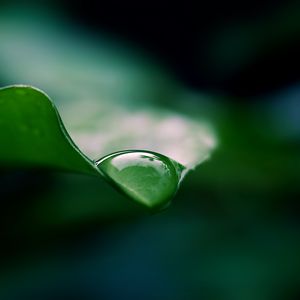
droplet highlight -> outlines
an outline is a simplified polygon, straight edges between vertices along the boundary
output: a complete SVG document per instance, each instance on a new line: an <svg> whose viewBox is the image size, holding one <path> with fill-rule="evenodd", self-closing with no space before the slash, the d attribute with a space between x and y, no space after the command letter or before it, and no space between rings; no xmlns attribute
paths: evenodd
<svg viewBox="0 0 300 300"><path fill-rule="evenodd" d="M165 156L154 152L138 150L127 150L110 154L95 162L96 164L102 174L108 181L129 197L141 204L152 209L161 209L167 206L177 190L180 181L181 173L184 168L183 166Z"/></svg>

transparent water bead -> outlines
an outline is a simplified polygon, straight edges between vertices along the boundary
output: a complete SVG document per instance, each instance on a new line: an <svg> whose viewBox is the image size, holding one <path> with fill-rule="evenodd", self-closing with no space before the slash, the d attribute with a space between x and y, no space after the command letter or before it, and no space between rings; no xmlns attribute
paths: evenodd
<svg viewBox="0 0 300 300"><path fill-rule="evenodd" d="M181 171L185 168L176 162L163 155L154 152L137 150L126 150L110 154L97 161L96 160L96 165L107 180L132 199L152 209L163 208L168 205L170 201L176 192L180 181Z"/></svg>

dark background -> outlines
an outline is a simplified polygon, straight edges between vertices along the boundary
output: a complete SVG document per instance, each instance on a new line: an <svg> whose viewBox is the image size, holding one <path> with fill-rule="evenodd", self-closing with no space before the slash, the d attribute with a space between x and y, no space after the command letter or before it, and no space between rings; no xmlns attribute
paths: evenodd
<svg viewBox="0 0 300 300"><path fill-rule="evenodd" d="M286 40L280 31L284 31L287 23L298 17L292 15L299 6L296 1L199 1L183 1L168 3L152 1L147 3L126 1L126 4L115 1L106 2L78 1L71 3L62 1L63 5L71 18L87 26L93 30L104 29L131 40L137 43L159 58L173 70L185 83L192 87L246 98L275 90L294 82L299 79L299 29L293 34L286 33ZM241 39L240 43L228 42L232 60L237 55L239 50L247 52L255 47L259 48L248 61L235 70L227 72L226 67L217 65L219 59L221 64L227 59L222 57L222 49L212 49L212 40L226 28L230 28L228 39L232 39L235 29L241 28L236 37ZM285 16L281 18L280 13L286 11ZM258 40L258 45L254 44ZM270 47L273 51L268 51Z"/></svg>
<svg viewBox="0 0 300 300"><path fill-rule="evenodd" d="M67 18L96 32L100 30L112 33L122 39L127 39L148 51L166 65L182 80L190 87L238 97L244 100L250 97L268 93L294 83L299 80L299 9L299 1L250 1L180 1L171 3L155 1L148 2L130 1L123 2L119 1L25 1L26 5L32 3L36 5L53 9ZM2 1L3 5L13 3L10 1ZM25 2L21 1L13 1L17 4Z"/></svg>

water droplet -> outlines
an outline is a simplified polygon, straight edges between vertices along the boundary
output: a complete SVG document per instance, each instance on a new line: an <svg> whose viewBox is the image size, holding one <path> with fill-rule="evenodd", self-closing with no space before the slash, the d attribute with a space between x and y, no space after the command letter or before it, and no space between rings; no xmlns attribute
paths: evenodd
<svg viewBox="0 0 300 300"><path fill-rule="evenodd" d="M96 165L107 180L132 199L150 208L154 209L163 208L167 206L177 190L180 179L181 172L184 168L176 162L160 154L148 151L134 150L125 150L108 155L96 162Z"/></svg>

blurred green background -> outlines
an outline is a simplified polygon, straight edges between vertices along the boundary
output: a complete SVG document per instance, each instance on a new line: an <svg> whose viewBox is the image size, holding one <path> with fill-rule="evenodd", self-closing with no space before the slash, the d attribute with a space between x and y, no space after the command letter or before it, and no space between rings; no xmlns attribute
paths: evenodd
<svg viewBox="0 0 300 300"><path fill-rule="evenodd" d="M300 298L300 236L299 199L300 199L300 81L299 82L300 6L298 1L199 2L185 1L176 4L136 3L136 2L2 1L0 6L0 24L6 18L12 22L37 18L41 28L52 28L52 35L60 37L60 22L80 43L78 49L84 47L86 40L95 40L94 56L104 63L101 74L105 80L117 75L125 81L104 80L101 87L112 102L133 99L136 103L153 102L158 107L177 110L200 120L207 120L216 132L220 143L210 159L187 176L169 209L152 216L98 179L75 174L60 174L43 170L1 170L1 191L0 299L228 299L295 300ZM15 63L21 52L7 51L8 43L0 42L0 84L29 83L43 89L59 101L65 101L64 61L56 65L61 66L61 78L55 78L51 41L37 46L45 51L42 58L29 49L22 48L24 65ZM81 70L74 69L74 76L83 90L89 79L88 58L79 63L75 59L65 60ZM18 51L19 40L18 30L8 32L4 40L4 27L2 26L2 41L11 41ZM114 55L129 56L128 63L118 69L119 61L113 64ZM60 51L68 58L64 42L58 39L54 51ZM103 37L114 42L102 43ZM33 73L40 67L40 74Z"/></svg>

